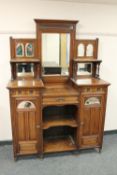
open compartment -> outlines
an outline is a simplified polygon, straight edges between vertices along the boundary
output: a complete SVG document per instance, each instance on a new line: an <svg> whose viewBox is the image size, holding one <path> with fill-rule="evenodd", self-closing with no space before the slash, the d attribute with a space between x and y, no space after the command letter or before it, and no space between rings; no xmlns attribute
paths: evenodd
<svg viewBox="0 0 117 175"><path fill-rule="evenodd" d="M77 149L76 142L76 128L74 128L66 126L61 126L57 127L53 127L46 130L45 129L43 133L44 143L44 152L46 153L53 152L70 151L75 150Z"/></svg>
<svg viewBox="0 0 117 175"><path fill-rule="evenodd" d="M44 108L43 111L43 129L47 129L51 127L58 126L66 126L77 127L77 115L78 109L76 105L65 105L63 106L49 106Z"/></svg>

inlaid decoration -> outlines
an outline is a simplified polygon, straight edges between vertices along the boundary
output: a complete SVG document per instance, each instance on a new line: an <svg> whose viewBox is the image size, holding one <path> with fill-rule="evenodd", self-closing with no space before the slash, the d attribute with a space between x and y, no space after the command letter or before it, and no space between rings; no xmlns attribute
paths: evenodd
<svg viewBox="0 0 117 175"><path fill-rule="evenodd" d="M17 43L16 46L16 57L24 57L24 44L22 43Z"/></svg>
<svg viewBox="0 0 117 175"><path fill-rule="evenodd" d="M34 55L34 45L31 43L26 43L25 48L25 53L26 57L33 57Z"/></svg>
<svg viewBox="0 0 117 175"><path fill-rule="evenodd" d="M36 108L34 103L33 103L30 101L23 101L19 103L17 109L35 109Z"/></svg>
<svg viewBox="0 0 117 175"><path fill-rule="evenodd" d="M88 105L100 105L101 103L99 98L95 97L91 97L87 99L86 99L85 103L86 107Z"/></svg>

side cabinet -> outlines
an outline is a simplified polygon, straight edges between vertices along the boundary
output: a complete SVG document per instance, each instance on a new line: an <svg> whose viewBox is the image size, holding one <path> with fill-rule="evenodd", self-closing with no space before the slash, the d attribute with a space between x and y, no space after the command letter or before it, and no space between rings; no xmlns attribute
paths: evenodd
<svg viewBox="0 0 117 175"><path fill-rule="evenodd" d="M105 115L106 99L107 89L105 88L84 88L83 92L81 94L80 111L79 113L80 117L79 136L79 145L80 149L87 148L97 148L101 149L102 145L103 134L104 126Z"/></svg>
<svg viewBox="0 0 117 175"><path fill-rule="evenodd" d="M14 154L15 158L17 155L24 155L41 153L42 148L41 147L42 143L41 124L41 98L39 92L40 91L32 90L30 95L30 90L12 90L10 93L11 105L11 109L12 125L14 148Z"/></svg>

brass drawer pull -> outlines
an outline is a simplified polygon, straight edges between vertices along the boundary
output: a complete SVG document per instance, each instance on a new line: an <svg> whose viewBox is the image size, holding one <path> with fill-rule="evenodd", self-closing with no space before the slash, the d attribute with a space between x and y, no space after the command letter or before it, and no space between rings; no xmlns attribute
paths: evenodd
<svg viewBox="0 0 117 175"><path fill-rule="evenodd" d="M36 128L40 128L40 125L36 125Z"/></svg>
<svg viewBox="0 0 117 175"><path fill-rule="evenodd" d="M80 126L83 126L84 124L84 122L82 122L81 121Z"/></svg>
<svg viewBox="0 0 117 175"><path fill-rule="evenodd" d="M60 101L65 101L64 97L60 97L55 100L59 102Z"/></svg>

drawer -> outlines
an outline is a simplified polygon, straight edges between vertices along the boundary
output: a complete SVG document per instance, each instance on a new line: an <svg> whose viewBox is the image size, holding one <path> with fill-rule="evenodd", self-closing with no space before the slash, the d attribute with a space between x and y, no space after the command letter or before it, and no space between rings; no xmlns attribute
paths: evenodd
<svg viewBox="0 0 117 175"><path fill-rule="evenodd" d="M77 104L78 102L78 97L74 96L68 97L60 96L62 97L44 97L43 100L43 105L48 105L61 104Z"/></svg>
<svg viewBox="0 0 117 175"><path fill-rule="evenodd" d="M11 95L12 97L16 97L19 96L17 97L24 96L32 96L30 97L35 96L39 96L40 94L39 90L35 89L15 89L11 91Z"/></svg>
<svg viewBox="0 0 117 175"><path fill-rule="evenodd" d="M99 94L97 93L106 93L106 89L108 88L104 87L83 87L81 90L82 93L85 93L90 94L88 93L92 94L90 93L94 94L93 93Z"/></svg>
<svg viewBox="0 0 117 175"><path fill-rule="evenodd" d="M91 147L94 146L98 145L98 136L84 136L82 139L82 145L90 147L91 145Z"/></svg>
<svg viewBox="0 0 117 175"><path fill-rule="evenodd" d="M37 153L37 142L35 141L20 141L19 144L19 154L22 155L30 154Z"/></svg>

